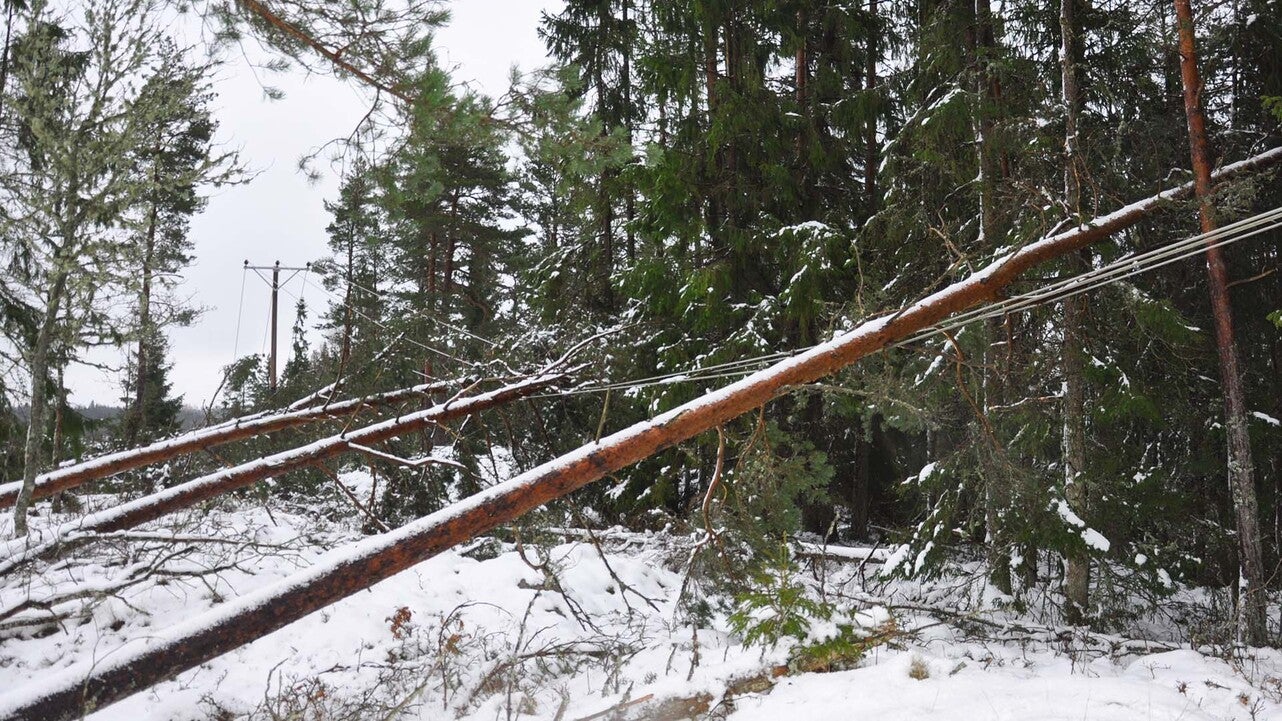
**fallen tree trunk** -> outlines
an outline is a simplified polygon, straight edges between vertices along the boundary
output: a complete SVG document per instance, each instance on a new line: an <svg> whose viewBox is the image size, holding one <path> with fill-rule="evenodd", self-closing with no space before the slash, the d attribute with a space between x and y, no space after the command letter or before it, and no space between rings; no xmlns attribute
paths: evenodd
<svg viewBox="0 0 1282 721"><path fill-rule="evenodd" d="M871 547L859 547L830 545L811 543L800 543L798 553L803 556L849 562L854 562L884 564L890 556L890 550L885 548Z"/></svg>
<svg viewBox="0 0 1282 721"><path fill-rule="evenodd" d="M125 472L216 446L326 420L346 417L364 408L392 405L407 400L467 385L465 380L431 383L369 396L281 413L266 413L235 419L141 447L113 453L56 469L37 476L33 499L45 498L92 481L104 479ZM22 486L21 480L0 485L0 510L14 505Z"/></svg>
<svg viewBox="0 0 1282 721"><path fill-rule="evenodd" d="M1040 240L998 260L977 273L891 315L871 320L818 346L647 421L629 427L396 530L331 553L314 566L283 581L212 609L202 616L126 646L97 661L43 677L21 689L0 698L0 718L69 720L109 704L250 642L589 483L765 404L786 387L811 382L936 324L955 313L994 298L1021 273L1038 264L1094 243L1149 215L1166 201L1191 194L1191 183L1138 202L1073 229ZM1282 147L1222 169L1217 179L1225 179L1282 161Z"/></svg>
<svg viewBox="0 0 1282 721"><path fill-rule="evenodd" d="M258 481L304 468L349 452L364 452L361 447L417 431L429 426L482 411L522 397L567 379L567 375L560 373L545 373L478 395L453 399L417 412L347 432L219 471L112 508L90 514L58 527L49 539L35 539L29 536L10 540L1 547L0 574L7 573L19 564L46 554L79 533L100 533L127 529L205 500L252 484Z"/></svg>

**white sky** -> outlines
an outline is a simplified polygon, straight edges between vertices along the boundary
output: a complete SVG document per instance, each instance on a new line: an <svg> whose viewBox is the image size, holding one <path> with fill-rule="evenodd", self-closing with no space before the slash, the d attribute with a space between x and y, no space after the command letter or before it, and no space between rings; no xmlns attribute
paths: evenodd
<svg viewBox="0 0 1282 721"><path fill-rule="evenodd" d="M327 175L318 183L310 183L296 168L300 157L329 140L347 135L367 109L354 87L331 78L300 73L264 79L285 92L284 100L265 101L259 80L247 63L238 60L223 67L216 85L215 115L223 144L241 151L242 160L259 174L251 183L219 191L191 226L196 255L179 291L194 305L208 309L193 326L171 331L171 381L187 405L204 405L220 383L222 367L241 356L266 349L269 288L251 272L245 276L239 339L236 332L243 261L266 266L279 259L283 265L300 266L327 253L324 229L330 220L322 202L337 195L338 179L325 161L315 166ZM528 70L545 63L545 50L536 33L541 11L558 7L563 0L464 0L449 3L452 22L437 35L436 49L443 66L453 68L456 81L473 81L477 89L494 97L505 91L512 64ZM68 370L67 380L73 403L118 404L121 393L120 375L81 365ZM304 290L300 275L280 298L279 341L283 362L294 317L294 295ZM312 321L317 318L326 298L312 276L304 289ZM100 360L119 366L123 355L115 353Z"/></svg>

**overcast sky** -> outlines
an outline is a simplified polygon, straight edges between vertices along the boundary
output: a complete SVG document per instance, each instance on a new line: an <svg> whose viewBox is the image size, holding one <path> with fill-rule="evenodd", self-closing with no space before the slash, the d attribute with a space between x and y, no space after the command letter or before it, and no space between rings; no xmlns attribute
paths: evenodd
<svg viewBox="0 0 1282 721"><path fill-rule="evenodd" d="M368 108L353 86L327 77L298 74L265 79L285 92L284 100L266 102L258 76L248 64L237 59L221 69L216 85L215 111L224 145L241 150L242 159L259 174L251 183L217 192L191 226L196 259L186 272L180 292L196 306L208 309L193 326L171 331L172 383L187 405L204 405L221 381L221 369L236 357L266 349L269 287L252 273L245 276L241 305L242 264L247 258L253 264L301 265L326 254L325 226L330 222L322 202L335 197L339 180L325 162L316 166L327 174L320 182L311 183L296 168L300 157L329 140L347 135ZM446 67L453 67L456 81L472 81L480 91L495 97L505 91L512 64L527 70L546 63L545 50L536 33L541 11L561 5L561 0L464 0L449 3L453 20L437 35L437 55ZM74 403L118 404L121 393L120 375L82 366L68 370L67 381ZM299 276L290 283L281 299L278 342L285 354L294 317L294 295L304 294L314 320L327 298L314 279ZM104 360L118 366L123 356L115 352ZM239 338L236 329L239 308L241 312Z"/></svg>

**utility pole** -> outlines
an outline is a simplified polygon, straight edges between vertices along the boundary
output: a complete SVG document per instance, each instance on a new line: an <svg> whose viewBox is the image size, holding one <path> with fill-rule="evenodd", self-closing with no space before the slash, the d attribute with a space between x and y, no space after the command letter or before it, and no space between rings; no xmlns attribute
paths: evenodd
<svg viewBox="0 0 1282 721"><path fill-rule="evenodd" d="M301 267L293 267L281 266L279 259L271 266L251 266L248 260L244 260L244 269L255 271L271 288L270 313L270 351L268 363L268 381L269 391L274 394L277 389L278 343L278 296L281 285L280 272L284 270L294 272L283 283L287 283L299 273L310 269L310 262ZM257 271L270 269L272 273L270 282Z"/></svg>

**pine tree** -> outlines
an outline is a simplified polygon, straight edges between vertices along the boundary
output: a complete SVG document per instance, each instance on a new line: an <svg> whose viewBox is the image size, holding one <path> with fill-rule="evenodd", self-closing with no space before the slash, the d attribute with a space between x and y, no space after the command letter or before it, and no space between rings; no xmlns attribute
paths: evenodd
<svg viewBox="0 0 1282 721"><path fill-rule="evenodd" d="M1087 512L1086 437L1085 364L1083 335L1085 331L1085 299L1075 297L1064 300L1063 309L1063 443L1064 495L1069 508L1080 518L1090 518ZM1077 0L1061 0L1060 17L1061 47L1061 92L1064 108L1064 204L1069 218L1081 220L1081 182L1087 171L1082 165L1078 132L1081 101L1079 74L1079 61L1081 42L1081 27L1077 17ZM1068 558L1066 566L1066 616L1070 622L1080 623L1088 611L1090 572L1089 559L1076 555ZM1070 267L1075 273L1085 270L1088 262L1078 253Z"/></svg>
<svg viewBox="0 0 1282 721"><path fill-rule="evenodd" d="M531 249L529 267L520 286L528 288L532 296L527 301L545 321L561 323L565 328L584 327L599 320L609 320L608 314L597 313L602 290L598 258L600 195L592 184L610 169L623 166L631 152L621 133L603 133L601 121L584 112L584 102L576 90L581 81L565 68L520 90L518 114L526 120L517 137L525 158L518 180L517 208L536 228L538 247Z"/></svg>
<svg viewBox="0 0 1282 721"><path fill-rule="evenodd" d="M457 357L482 357L490 349L450 328L459 325L470 333L484 337L498 330L500 297L507 291L497 280L523 231L504 227L511 212L511 186L500 145L505 139L499 128L489 120L488 100L470 93L455 97L445 72L433 69L418 82L419 100L405 117L409 132L380 172L391 225L391 269L399 288L413 288L413 292L396 292L401 320L389 326L404 329L422 354L419 378L441 378L441 367L459 371Z"/></svg>
<svg viewBox="0 0 1282 721"><path fill-rule="evenodd" d="M1227 474L1232 497L1236 533L1239 545L1240 593L1237 632L1239 638L1250 645L1264 645L1268 637L1266 613L1268 601L1255 481L1255 470L1249 434L1245 396L1228 289L1228 273L1221 249L1208 248L1207 263L1217 351L1224 397L1224 421L1227 444ZM1202 231L1209 234L1218 227L1210 180L1210 162L1201 96L1203 87L1200 81L1191 0L1175 0L1186 113Z"/></svg>
<svg viewBox="0 0 1282 721"><path fill-rule="evenodd" d="M327 346L320 351L323 358L329 352L333 380L341 384L349 395L379 390L381 369L371 363L391 340L384 329L383 321L389 315L381 292L387 280L388 264L383 255L386 248L386 203L378 194L377 178L372 168L360 163L340 186L338 200L325 203L334 220L326 227L332 261L318 264L322 284L333 293L342 298L342 303L330 307L324 315L322 326L331 332Z"/></svg>

